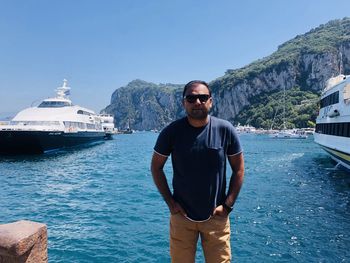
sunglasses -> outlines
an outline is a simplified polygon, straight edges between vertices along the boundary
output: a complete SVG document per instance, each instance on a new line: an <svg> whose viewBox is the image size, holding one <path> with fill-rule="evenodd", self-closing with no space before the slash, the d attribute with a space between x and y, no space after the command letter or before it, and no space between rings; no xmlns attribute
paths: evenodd
<svg viewBox="0 0 350 263"><path fill-rule="evenodd" d="M198 98L200 102L203 103L207 102L210 97L210 95L206 94L201 94L197 95L187 95L183 98L189 103L195 103Z"/></svg>

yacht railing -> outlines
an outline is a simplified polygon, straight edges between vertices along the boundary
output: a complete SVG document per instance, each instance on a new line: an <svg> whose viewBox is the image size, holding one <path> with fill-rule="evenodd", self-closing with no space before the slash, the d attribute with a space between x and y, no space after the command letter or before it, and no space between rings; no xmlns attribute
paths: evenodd
<svg viewBox="0 0 350 263"><path fill-rule="evenodd" d="M3 130L32 130L36 131L40 130L45 131L57 131L62 129L62 126L59 121L10 121L6 122L0 122L0 129Z"/></svg>
<svg viewBox="0 0 350 263"><path fill-rule="evenodd" d="M58 121L11 121L10 120L9 125L13 125L30 126L60 126L60 122Z"/></svg>

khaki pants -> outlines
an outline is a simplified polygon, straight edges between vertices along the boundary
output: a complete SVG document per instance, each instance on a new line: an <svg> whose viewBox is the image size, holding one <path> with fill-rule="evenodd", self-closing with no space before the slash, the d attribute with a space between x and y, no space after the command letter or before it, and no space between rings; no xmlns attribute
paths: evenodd
<svg viewBox="0 0 350 263"><path fill-rule="evenodd" d="M171 215L170 222L170 254L173 263L191 263L195 262L195 256L198 238L200 234L205 260L208 263L219 263L230 262L231 258L230 235L230 222L228 217L213 216L210 220L202 222L194 222L188 219L178 212L177 214Z"/></svg>

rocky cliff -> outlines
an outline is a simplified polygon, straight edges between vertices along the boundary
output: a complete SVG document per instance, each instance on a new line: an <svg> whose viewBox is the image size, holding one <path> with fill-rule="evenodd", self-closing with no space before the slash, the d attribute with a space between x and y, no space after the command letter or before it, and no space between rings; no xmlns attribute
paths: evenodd
<svg viewBox="0 0 350 263"><path fill-rule="evenodd" d="M328 78L338 74L340 69L346 74L350 74L350 17L345 19L332 21L295 38L279 46L278 50L269 56L236 70L227 70L224 76L218 78L210 83L213 93L214 103L212 114L233 122L238 113L245 107L250 105L252 99L264 93L299 87L303 90L308 90L320 92ZM132 128L140 130L160 129L173 120L183 115L181 99L183 85L163 84L158 85L139 80L131 81L126 87L119 88L112 94L111 103L103 111L114 115L116 126L123 129L129 120Z"/></svg>
<svg viewBox="0 0 350 263"><path fill-rule="evenodd" d="M228 120L233 121L236 115L246 106L250 105L250 99L264 92L278 91L283 89L283 87L287 90L297 86L307 90L312 90L318 92L322 90L327 79L339 73L339 68L340 54L343 54L343 72L350 73L350 41L340 46L338 50L330 51L319 54L302 54L296 59L289 63L282 62L268 70L263 71L255 76L249 77L238 83L230 83L231 76L225 76L216 80L211 83L213 90L213 95L216 102L213 108L213 114Z"/></svg>
<svg viewBox="0 0 350 263"><path fill-rule="evenodd" d="M181 104L178 102L181 101L181 89L183 85L165 84L156 84L147 82L140 80L134 80L124 87L118 88L112 95L111 100L111 104L102 111L114 115L115 122L115 126L121 129L126 129L130 124L130 128L137 130L143 130L160 129L180 115L182 111Z"/></svg>

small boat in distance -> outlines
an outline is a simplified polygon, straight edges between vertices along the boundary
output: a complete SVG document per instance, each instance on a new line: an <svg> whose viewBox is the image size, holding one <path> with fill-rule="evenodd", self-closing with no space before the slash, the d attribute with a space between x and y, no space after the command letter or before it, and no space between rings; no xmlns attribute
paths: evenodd
<svg viewBox="0 0 350 263"><path fill-rule="evenodd" d="M130 134L134 133L134 130L130 128L130 119L128 119L128 121L126 129L122 130L119 130L118 133L123 134Z"/></svg>
<svg viewBox="0 0 350 263"><path fill-rule="evenodd" d="M306 133L306 132L301 129L288 129L286 128L285 113L285 103L286 105L285 99L286 95L285 92L285 88L284 86L283 93L283 129L276 132L270 132L269 135L270 138L285 139L305 139L308 137ZM272 127L271 125L271 129L272 131Z"/></svg>
<svg viewBox="0 0 350 263"><path fill-rule="evenodd" d="M254 133L256 132L256 128L252 126L248 125L240 125L240 124L239 122L237 126L235 126L235 128L238 134L245 133Z"/></svg>
<svg viewBox="0 0 350 263"><path fill-rule="evenodd" d="M90 110L73 104L68 97L71 88L67 86L67 80L64 80L63 86L56 89L57 93L55 97L43 100L38 106L27 108L21 111L10 121L6 123L2 122L0 126L0 153L5 154L40 153L44 153L69 147L94 143L99 141L103 141L106 137L106 131L103 126L101 117Z"/></svg>
<svg viewBox="0 0 350 263"><path fill-rule="evenodd" d="M305 139L308 137L305 131L300 129L292 129L290 130L284 129L275 133L271 133L268 135L272 138L287 139Z"/></svg>
<svg viewBox="0 0 350 263"><path fill-rule="evenodd" d="M118 129L114 127L114 119L113 115L108 114L104 113L103 113L98 116L102 119L101 120L102 126L106 134L106 139L113 139L113 135L118 133Z"/></svg>
<svg viewBox="0 0 350 263"><path fill-rule="evenodd" d="M350 170L350 75L339 75L329 79L321 95L320 104L320 110L316 120L316 129L314 135L314 141L322 147L337 163Z"/></svg>

